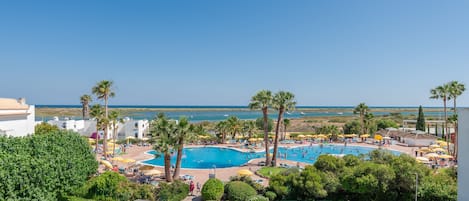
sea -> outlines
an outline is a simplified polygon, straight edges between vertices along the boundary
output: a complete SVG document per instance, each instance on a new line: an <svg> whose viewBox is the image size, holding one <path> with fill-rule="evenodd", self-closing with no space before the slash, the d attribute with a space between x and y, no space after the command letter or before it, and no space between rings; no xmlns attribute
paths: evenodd
<svg viewBox="0 0 469 201"><path fill-rule="evenodd" d="M182 116L187 117L191 122L214 121L219 121L227 119L230 116L235 116L242 120L250 120L262 117L262 112L257 110L251 110L246 106L153 106L131 105L112 105L108 108L116 108L139 109L128 113L126 117L137 120L144 119L154 119L158 113L163 112L171 119L177 119ZM297 106L295 111L287 111L283 117L287 118L322 117L349 116L357 115L353 113L354 106ZM399 113L403 115L417 115L418 111L418 107L386 107L369 107L370 111L376 116L384 116L389 115L392 113ZM425 107L424 109L433 109L430 111L425 113L426 116L443 117L442 109L438 107ZM36 108L81 108L81 105L36 105ZM51 116L40 116L36 115L36 121L45 121L55 118ZM273 119L277 118L277 111L269 111L269 118ZM68 117L58 116L60 119L65 118L78 120L82 117ZM373 110L378 110L374 112Z"/></svg>

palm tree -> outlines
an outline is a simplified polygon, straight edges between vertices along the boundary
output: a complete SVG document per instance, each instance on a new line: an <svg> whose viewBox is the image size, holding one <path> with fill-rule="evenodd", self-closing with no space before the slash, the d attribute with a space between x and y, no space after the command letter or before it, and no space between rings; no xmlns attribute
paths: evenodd
<svg viewBox="0 0 469 201"><path fill-rule="evenodd" d="M359 114L361 121L361 134L364 134L366 132L365 129L365 116L369 111L369 110L368 106L364 103L360 103L359 105L355 107L353 113L355 114Z"/></svg>
<svg viewBox="0 0 469 201"><path fill-rule="evenodd" d="M264 122L263 121L264 129L264 140L265 146L266 160L266 164L271 164L271 161L269 155L269 151L268 122L268 109L270 106L271 108L273 96L272 98L272 92L268 90L262 90L258 92L251 98L251 100L249 104L249 108L252 110L256 110L260 109L261 110L263 114L263 118Z"/></svg>
<svg viewBox="0 0 469 201"><path fill-rule="evenodd" d="M108 102L109 98L114 97L115 95L111 88L113 87L113 81L103 80L99 82L92 88L92 93L96 95L97 99L101 99L105 101L104 102L105 117L108 117ZM105 124L104 138L103 147L104 152L106 153L107 149L107 144L108 128L108 124ZM104 156L106 159L106 154Z"/></svg>
<svg viewBox="0 0 469 201"><path fill-rule="evenodd" d="M448 120L447 113L447 100L451 99L450 98L450 85L448 84L443 84L445 85L438 86L430 91L431 94L430 99L441 99L443 100L444 108L444 122L445 134L446 142L449 142L448 134L448 130L447 121ZM448 153L450 150L448 145L448 147Z"/></svg>
<svg viewBox="0 0 469 201"><path fill-rule="evenodd" d="M244 121L243 126L243 130L246 134L247 132L248 138L251 138L253 133L256 129L256 125L255 121L251 120L247 120L249 121Z"/></svg>
<svg viewBox="0 0 469 201"><path fill-rule="evenodd" d="M92 106L90 112L91 117L95 118L96 120L96 149L96 153L98 152L99 134L99 130L102 126L102 120L104 116L103 116L104 114L102 108L99 104L96 104Z"/></svg>
<svg viewBox="0 0 469 201"><path fill-rule="evenodd" d="M291 124L290 119L284 119L283 122L284 129L284 133L281 139L284 140L285 140L286 135L287 131L287 127Z"/></svg>
<svg viewBox="0 0 469 201"><path fill-rule="evenodd" d="M372 113L368 113L366 114L365 115L364 121L365 125L365 129L368 134L372 133L371 132L371 126L373 125L373 121L374 115Z"/></svg>
<svg viewBox="0 0 469 201"><path fill-rule="evenodd" d="M190 124L189 123L188 119L185 117L180 117L178 123L175 128L175 137L177 141L176 144L177 151L177 155L175 169L173 175L173 180L177 180L179 178L181 163L181 161L183 153L184 143L188 140L190 140L193 134L194 130L194 126Z"/></svg>
<svg viewBox="0 0 469 201"><path fill-rule="evenodd" d="M241 124L239 120L236 116L231 116L227 119L226 123L227 122L228 131L230 132L232 138L236 137L237 134L241 132L242 128L241 129Z"/></svg>
<svg viewBox="0 0 469 201"><path fill-rule="evenodd" d="M219 132L217 133L221 134L221 143L225 143L226 135L226 134L228 130L228 125L227 121L220 121L216 124L215 129Z"/></svg>
<svg viewBox="0 0 469 201"><path fill-rule="evenodd" d="M108 117L113 129L113 130L112 134L114 143L113 144L113 156L115 156L115 144L117 135L118 125L119 123L123 123L123 119L118 117L120 116L120 114L119 112L114 110L110 112L109 117Z"/></svg>
<svg viewBox="0 0 469 201"><path fill-rule="evenodd" d="M80 102L82 105L82 116L83 120L88 119L89 117L89 104L92 100L92 97L89 95L85 94L80 97Z"/></svg>
<svg viewBox="0 0 469 201"><path fill-rule="evenodd" d="M453 154L454 157L457 158L457 154L458 134L458 124L456 110L456 101L458 96L462 95L462 94L465 90L465 85L456 81L452 81L449 83L450 87L450 98L453 99L453 112L455 113L452 118L455 130L455 139L454 146L455 148Z"/></svg>
<svg viewBox="0 0 469 201"><path fill-rule="evenodd" d="M165 177L167 182L172 182L173 180L171 176L171 156L170 154L174 147L177 142L177 138L173 134L176 126L173 121L169 121L163 113L158 114L156 119L151 122L151 128L150 133L152 138L156 138L155 142L156 142L153 148L156 152L155 157L160 157L162 153L164 157L164 161Z"/></svg>
<svg viewBox="0 0 469 201"><path fill-rule="evenodd" d="M278 117L276 127L274 142L274 148L272 160L272 166L275 167L277 162L276 158L277 156L279 136L279 132L280 124L284 121L282 120L283 118L284 112L294 110L295 108L296 103L294 99L294 94L290 92L283 91L279 91L274 95L272 103L274 110L275 108L278 112Z"/></svg>

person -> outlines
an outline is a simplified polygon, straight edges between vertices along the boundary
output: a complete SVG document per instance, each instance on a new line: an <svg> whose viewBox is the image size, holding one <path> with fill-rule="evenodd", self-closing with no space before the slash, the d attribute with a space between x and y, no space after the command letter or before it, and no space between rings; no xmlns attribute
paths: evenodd
<svg viewBox="0 0 469 201"><path fill-rule="evenodd" d="M191 197L193 195L193 191L195 186L194 187L194 183L191 179L190 184L190 190L189 188L190 192Z"/></svg>
<svg viewBox="0 0 469 201"><path fill-rule="evenodd" d="M201 185L198 181L196 185L197 189L197 193L200 193L201 191Z"/></svg>

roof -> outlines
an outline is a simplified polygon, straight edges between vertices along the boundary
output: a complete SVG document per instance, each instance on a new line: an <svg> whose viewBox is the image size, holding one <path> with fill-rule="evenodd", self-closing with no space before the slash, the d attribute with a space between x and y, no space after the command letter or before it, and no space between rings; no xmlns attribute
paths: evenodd
<svg viewBox="0 0 469 201"><path fill-rule="evenodd" d="M18 99L4 98L0 98L0 110L26 110L30 107L28 105L24 103L24 99Z"/></svg>

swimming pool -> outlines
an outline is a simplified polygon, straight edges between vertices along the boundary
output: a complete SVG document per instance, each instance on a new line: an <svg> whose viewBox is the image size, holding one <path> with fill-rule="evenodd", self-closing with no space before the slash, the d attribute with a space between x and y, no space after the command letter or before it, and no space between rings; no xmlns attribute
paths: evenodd
<svg viewBox="0 0 469 201"><path fill-rule="evenodd" d="M182 159L182 168L207 169L217 167L215 168L220 168L240 166L247 163L251 159L261 158L265 157L264 152L256 152L252 153L248 152L242 152L231 148L211 147L192 147L188 148L184 148ZM320 145L315 145L311 146L304 146L292 148L279 147L279 158L288 160L313 164L320 154L335 154L339 155L343 154L345 155L350 154L355 155L366 154L375 149L375 148L356 146L330 145L318 146ZM143 161L142 163L151 165L164 166L164 159L162 155L161 157ZM171 157L171 162L174 166L177 154L175 151ZM394 155L398 155L401 153L397 151L391 151ZM148 154L155 154L155 151L149 151Z"/></svg>

